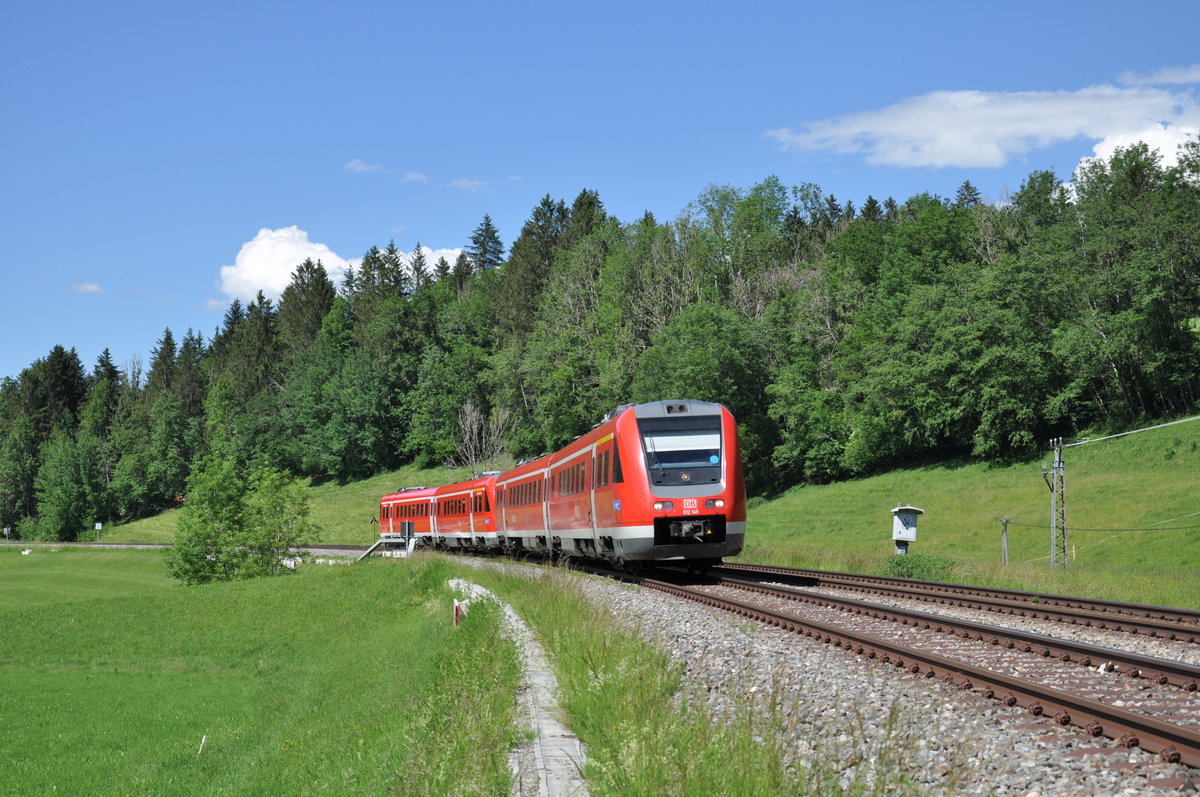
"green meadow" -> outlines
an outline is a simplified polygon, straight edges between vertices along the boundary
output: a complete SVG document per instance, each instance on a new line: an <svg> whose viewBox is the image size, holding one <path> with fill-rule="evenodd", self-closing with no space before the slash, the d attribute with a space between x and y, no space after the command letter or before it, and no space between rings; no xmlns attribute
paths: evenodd
<svg viewBox="0 0 1200 797"><path fill-rule="evenodd" d="M434 557L412 565L307 566L299 575L187 588L168 584L160 552L58 552L43 547L26 557L9 548L0 553L5 584L14 578L25 586L0 592L0 729L0 792L19 794L148 794L403 793L408 794L505 793L509 780L506 752L515 740L511 699L518 675L515 648L496 639L497 611L481 606L460 629L449 624L451 598L446 582L454 566ZM115 574L102 584L95 573L102 568ZM40 579L56 583L39 591Z"/></svg>
<svg viewBox="0 0 1200 797"><path fill-rule="evenodd" d="M20 554L21 546L0 546L0 611L71 601L86 601L133 593L161 591L173 587L176 583L166 575L162 552L157 550L88 550L66 547L36 546L27 557Z"/></svg>
<svg viewBox="0 0 1200 797"><path fill-rule="evenodd" d="M31 604L16 591L0 600L0 728L0 792L18 794L482 794L507 795L510 789L509 752L523 737L513 709L519 674L515 647L500 634L500 612L490 603L473 601L461 627L451 625L449 578L458 575L483 584L513 604L545 646L560 680L559 706L588 749L588 783L595 795L796 794L834 791L847 744L858 754L893 740L846 739L845 727L791 714L775 699L751 711L751 695L728 694L742 709L716 717L702 688L683 686L681 666L655 647L624 630L580 594L578 573L549 567L537 578L485 569L435 554L346 565L308 565L288 576L190 587L167 585L159 552L72 552L45 547L24 558L10 548L0 553L5 578L24 569L52 576L64 592ZM790 745L796 722L804 722L811 749L830 751L798 762ZM913 792L907 775L878 771L874 785L891 793ZM99 567L141 574L96 587L93 572ZM159 559L158 577L148 576L152 556ZM73 584L85 585L79 597L68 596Z"/></svg>
<svg viewBox="0 0 1200 797"><path fill-rule="evenodd" d="M831 485L796 487L772 501L753 501L743 560L858 572L884 572L893 556L891 508L907 503L924 509L909 556L932 557L939 577L950 580L1200 608L1200 424L1200 420L1064 449L1069 549L1067 568L1050 569L1050 493L1037 460L998 467L981 464L919 467ZM1008 518L1009 567L1002 566L1002 519Z"/></svg>

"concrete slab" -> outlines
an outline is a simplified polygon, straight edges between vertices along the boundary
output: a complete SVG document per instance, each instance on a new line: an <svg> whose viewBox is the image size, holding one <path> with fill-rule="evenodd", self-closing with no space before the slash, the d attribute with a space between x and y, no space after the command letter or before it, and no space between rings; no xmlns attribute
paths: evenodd
<svg viewBox="0 0 1200 797"><path fill-rule="evenodd" d="M558 684L544 651L520 616L506 603L482 586L457 578L450 581L451 586L471 599L485 598L495 601L502 609L508 633L517 645L523 658L525 674L518 698L524 717L520 720L532 735L531 741L514 752L510 759L515 777L513 794L523 797L584 797L591 793L581 771L586 760L584 746L562 719L562 713L557 703Z"/></svg>

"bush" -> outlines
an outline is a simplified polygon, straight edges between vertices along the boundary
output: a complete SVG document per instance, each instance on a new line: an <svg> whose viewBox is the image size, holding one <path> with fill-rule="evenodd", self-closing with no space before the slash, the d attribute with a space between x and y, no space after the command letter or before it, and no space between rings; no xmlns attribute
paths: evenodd
<svg viewBox="0 0 1200 797"><path fill-rule="evenodd" d="M234 580L290 572L283 561L292 555L291 549L309 542L316 537L316 528L309 519L309 508L305 491L291 476L274 468L259 467L243 479L233 461L210 456L203 468L193 474L187 499L181 511L174 544L167 556L168 571L171 576L189 584Z"/></svg>
<svg viewBox="0 0 1200 797"><path fill-rule="evenodd" d="M884 575L900 578L907 578L931 581L945 581L949 579L956 563L951 559L927 554L914 553L903 555L896 555L889 558L886 563L884 570Z"/></svg>

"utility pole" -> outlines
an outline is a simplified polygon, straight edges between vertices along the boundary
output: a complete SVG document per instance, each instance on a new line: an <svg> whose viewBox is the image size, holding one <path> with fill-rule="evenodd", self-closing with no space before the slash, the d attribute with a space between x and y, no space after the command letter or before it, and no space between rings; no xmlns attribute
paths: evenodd
<svg viewBox="0 0 1200 797"><path fill-rule="evenodd" d="M1009 563L1008 540L1008 519L1004 518L1002 521L1002 562L1006 567Z"/></svg>
<svg viewBox="0 0 1200 797"><path fill-rule="evenodd" d="M1051 546L1050 561L1052 567L1059 566L1066 568L1068 559L1064 466L1062 455L1063 438L1056 438L1049 441L1055 458L1049 469L1043 464L1042 474L1051 492Z"/></svg>

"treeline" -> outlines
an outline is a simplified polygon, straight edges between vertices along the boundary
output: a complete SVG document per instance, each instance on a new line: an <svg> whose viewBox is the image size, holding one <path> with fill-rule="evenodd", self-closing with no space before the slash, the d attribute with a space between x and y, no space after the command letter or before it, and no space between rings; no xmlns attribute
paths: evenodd
<svg viewBox="0 0 1200 797"><path fill-rule="evenodd" d="M929 458L1007 459L1032 453L1050 437L1093 426L1113 426L1195 410L1200 378L1200 142L1190 142L1172 168L1141 144L1081 167L1067 187L1052 172L1035 171L1005 203L986 204L968 181L951 200L923 193L902 203L868 197L859 208L809 184L788 188L772 177L750 188L710 187L675 220L661 223L650 214L626 224L608 214L596 192L585 190L571 203L544 197L507 251L487 216L455 264L373 247L338 286L318 262L301 263L277 305L261 295L247 305L234 301L210 341L190 330L179 342L168 328L154 347L147 369L116 367L107 351L88 373L73 350L56 349L1 386L0 515L24 537L72 538L96 522L133 518L171 506L187 494L190 473L217 446L243 468L265 465L318 479L356 479L412 461L426 466L452 459L490 435L516 456L542 453L571 440L617 404L677 396L723 402L739 419L751 491L757 494L802 481L827 481Z"/></svg>

